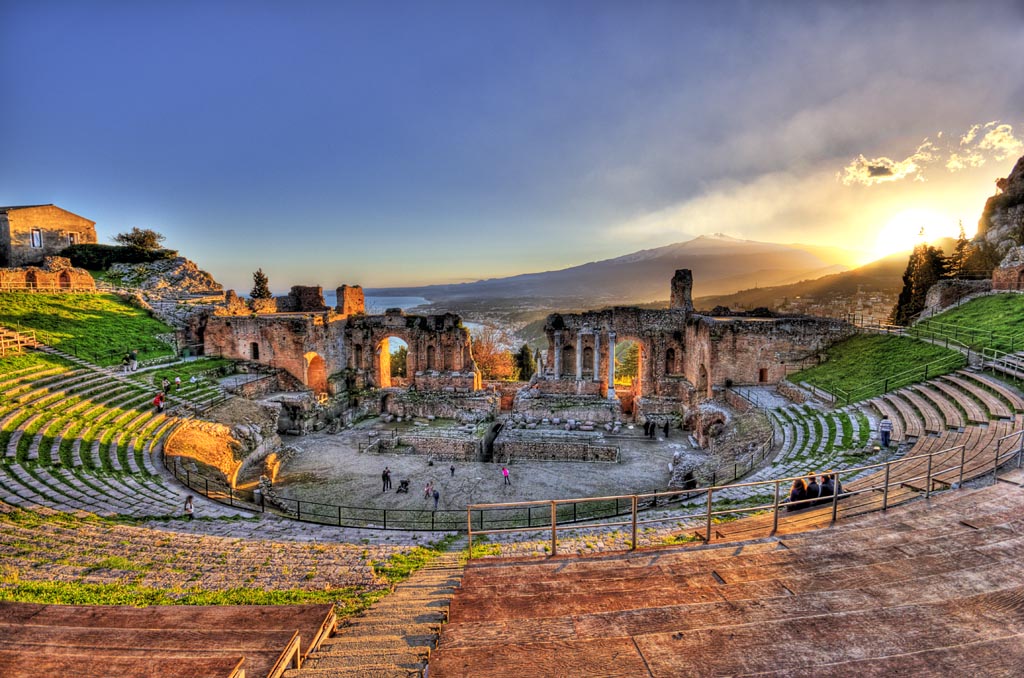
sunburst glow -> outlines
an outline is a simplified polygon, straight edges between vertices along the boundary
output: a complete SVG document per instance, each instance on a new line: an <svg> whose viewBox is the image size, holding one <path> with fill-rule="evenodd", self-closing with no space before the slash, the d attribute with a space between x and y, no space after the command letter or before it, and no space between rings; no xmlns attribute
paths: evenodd
<svg viewBox="0 0 1024 678"><path fill-rule="evenodd" d="M880 230L877 235L874 251L875 258L881 258L894 253L909 251L922 242L929 243L944 237L956 238L959 233L959 224L957 219L938 211L918 208L903 210L892 217Z"/></svg>

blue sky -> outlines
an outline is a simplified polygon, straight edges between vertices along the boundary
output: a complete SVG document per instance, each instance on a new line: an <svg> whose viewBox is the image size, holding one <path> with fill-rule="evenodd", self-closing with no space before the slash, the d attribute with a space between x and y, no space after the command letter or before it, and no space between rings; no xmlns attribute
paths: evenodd
<svg viewBox="0 0 1024 678"><path fill-rule="evenodd" d="M464 280L564 267L717 232L750 239L837 245L864 261L924 222L937 232L962 219L972 231L985 198L1022 153L1024 118L1024 11L1019 3L519 2L64 2L0 0L0 80L6 99L0 114L0 204L54 203L96 221L101 240L134 226L153 228L229 287L247 290L257 266L268 273L275 291L296 284L387 286Z"/></svg>

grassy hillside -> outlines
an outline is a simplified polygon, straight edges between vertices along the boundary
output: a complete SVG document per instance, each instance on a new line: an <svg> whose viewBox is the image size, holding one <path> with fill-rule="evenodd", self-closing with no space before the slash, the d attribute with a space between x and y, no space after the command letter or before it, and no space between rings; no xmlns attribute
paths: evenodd
<svg viewBox="0 0 1024 678"><path fill-rule="evenodd" d="M859 335L835 345L828 350L826 363L790 375L790 381L797 383L806 382L835 394L842 401L857 401L872 397L908 384L927 379L962 367L967 359L959 352L911 338L886 335Z"/></svg>
<svg viewBox="0 0 1024 678"><path fill-rule="evenodd" d="M1015 352L1024 350L1024 295L1009 293L978 298L912 326L910 332L915 335L945 340L979 350L983 348L995 348L1002 351Z"/></svg>
<svg viewBox="0 0 1024 678"><path fill-rule="evenodd" d="M0 324L20 331L34 330L37 340L103 365L118 364L127 348L132 347L140 351L140 360L173 353L172 347L156 339L157 335L174 332L171 327L151 317L146 311L131 306L116 296L108 294L32 294L4 291L0 296Z"/></svg>

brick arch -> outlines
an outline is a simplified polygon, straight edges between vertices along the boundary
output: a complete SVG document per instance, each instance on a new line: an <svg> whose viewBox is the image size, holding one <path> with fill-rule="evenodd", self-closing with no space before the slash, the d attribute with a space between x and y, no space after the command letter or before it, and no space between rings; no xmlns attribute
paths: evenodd
<svg viewBox="0 0 1024 678"><path fill-rule="evenodd" d="M652 356L651 347L652 343L650 339L645 339L635 334L617 334L615 344L617 345L623 342L633 342L638 346L637 367L637 375L634 380L633 391L635 397L642 397L649 394L653 384L653 376L650 363ZM614 345L608 348L614 352Z"/></svg>
<svg viewBox="0 0 1024 678"><path fill-rule="evenodd" d="M390 332L375 341L373 372L375 383L381 388L390 388L396 385L392 383L389 341L392 337L403 341L407 346L406 371L407 377L412 377L416 368L413 345L407 337L395 332Z"/></svg>
<svg viewBox="0 0 1024 678"><path fill-rule="evenodd" d="M316 393L326 393L328 390L327 377L327 368L324 359L318 353L310 351L304 355L304 376L303 383Z"/></svg>

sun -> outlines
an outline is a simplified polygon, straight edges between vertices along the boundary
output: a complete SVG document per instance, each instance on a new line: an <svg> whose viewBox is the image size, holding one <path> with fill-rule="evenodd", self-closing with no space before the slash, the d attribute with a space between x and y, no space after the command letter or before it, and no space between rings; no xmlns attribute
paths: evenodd
<svg viewBox="0 0 1024 678"><path fill-rule="evenodd" d="M894 215L878 232L873 253L876 260L892 254L910 251L919 244L932 242L940 238L947 237L956 238L959 234L959 224L958 220L938 211L918 208L904 210Z"/></svg>

